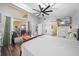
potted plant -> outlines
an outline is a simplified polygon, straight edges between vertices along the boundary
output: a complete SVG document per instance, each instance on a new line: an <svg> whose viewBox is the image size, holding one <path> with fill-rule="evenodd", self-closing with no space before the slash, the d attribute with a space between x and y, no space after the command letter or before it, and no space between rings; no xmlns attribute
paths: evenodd
<svg viewBox="0 0 79 59"><path fill-rule="evenodd" d="M59 17L57 20L58 27L62 21Z"/></svg>

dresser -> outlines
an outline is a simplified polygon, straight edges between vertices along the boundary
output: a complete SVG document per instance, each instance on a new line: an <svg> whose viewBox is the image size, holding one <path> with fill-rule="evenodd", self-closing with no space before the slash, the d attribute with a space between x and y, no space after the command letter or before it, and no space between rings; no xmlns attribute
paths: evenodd
<svg viewBox="0 0 79 59"><path fill-rule="evenodd" d="M68 32L69 26L60 26L59 28L58 26L57 32L57 36L67 38L68 36Z"/></svg>

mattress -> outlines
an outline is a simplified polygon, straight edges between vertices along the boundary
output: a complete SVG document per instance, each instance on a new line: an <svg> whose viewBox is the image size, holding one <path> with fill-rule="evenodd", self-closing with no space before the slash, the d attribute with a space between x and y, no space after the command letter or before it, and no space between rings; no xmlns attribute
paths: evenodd
<svg viewBox="0 0 79 59"><path fill-rule="evenodd" d="M40 36L29 41L22 44L21 47L22 52L22 56L79 56L79 41L67 39L65 38L56 37L48 35L42 35L44 36Z"/></svg>

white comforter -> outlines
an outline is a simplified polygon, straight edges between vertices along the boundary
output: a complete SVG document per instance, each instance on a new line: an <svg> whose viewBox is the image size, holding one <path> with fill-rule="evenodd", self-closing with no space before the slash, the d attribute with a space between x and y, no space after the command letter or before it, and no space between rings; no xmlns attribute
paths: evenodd
<svg viewBox="0 0 79 59"><path fill-rule="evenodd" d="M47 35L43 35L43 36L38 37L34 39L24 43L21 45L22 52L22 56L33 56L31 55L38 56L64 56L62 55L67 56L79 56L79 41L66 39L64 38L55 37Z"/></svg>

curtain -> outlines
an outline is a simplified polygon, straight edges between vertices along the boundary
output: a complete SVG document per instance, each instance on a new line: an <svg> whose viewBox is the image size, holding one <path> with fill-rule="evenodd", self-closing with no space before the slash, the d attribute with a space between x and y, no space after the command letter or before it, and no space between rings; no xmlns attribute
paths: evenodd
<svg viewBox="0 0 79 59"><path fill-rule="evenodd" d="M4 33L3 42L3 46L11 44L10 43L10 33L11 21L11 17L6 16L5 20L5 24Z"/></svg>

